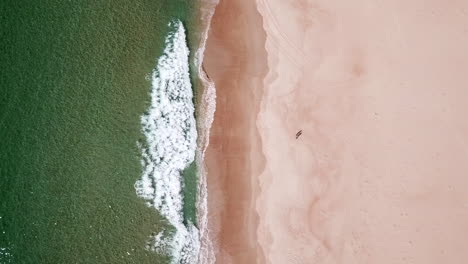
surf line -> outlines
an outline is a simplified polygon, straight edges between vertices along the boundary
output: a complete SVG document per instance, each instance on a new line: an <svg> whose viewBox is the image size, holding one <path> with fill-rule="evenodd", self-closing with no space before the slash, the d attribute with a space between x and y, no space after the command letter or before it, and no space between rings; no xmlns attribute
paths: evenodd
<svg viewBox="0 0 468 264"><path fill-rule="evenodd" d="M171 263L177 264L197 263L200 247L200 238L199 231L195 224L188 221L184 224L183 207L183 182L182 171L194 161L197 145L197 136L196 123L194 115L193 92L189 72L189 51L186 41L185 30L181 21L177 20L169 23L170 31L165 40L165 48L162 56L158 59L156 67L153 71L151 77L152 86L151 91L151 103L145 114L141 116L142 131L145 137L144 143L139 144L141 151L142 177L134 184L138 196L146 200L147 205L155 209L168 220L174 230L164 230L151 236L147 244L148 249L171 257Z"/></svg>

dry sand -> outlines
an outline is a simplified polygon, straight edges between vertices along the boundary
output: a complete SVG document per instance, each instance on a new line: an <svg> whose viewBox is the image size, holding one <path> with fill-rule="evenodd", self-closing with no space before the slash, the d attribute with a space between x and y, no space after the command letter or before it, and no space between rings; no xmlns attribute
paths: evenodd
<svg viewBox="0 0 468 264"><path fill-rule="evenodd" d="M221 0L213 21L205 58L206 70L217 86L218 100L210 144L207 154L210 220L215 233L214 238L220 250L217 263L323 263L368 264L413 263L468 263L468 133L468 1L425 1L383 0L379 1L245 0ZM303 133L296 141L295 133L303 129Z"/></svg>

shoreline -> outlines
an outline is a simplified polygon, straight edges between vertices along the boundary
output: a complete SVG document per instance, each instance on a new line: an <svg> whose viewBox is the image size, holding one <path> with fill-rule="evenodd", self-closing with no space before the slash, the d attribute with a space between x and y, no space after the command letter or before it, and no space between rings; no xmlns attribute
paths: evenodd
<svg viewBox="0 0 468 264"><path fill-rule="evenodd" d="M197 128L199 135L197 142L196 158L198 182L197 193L197 224L200 236L200 249L198 263L203 264L210 264L215 261L214 246L211 237L210 229L208 225L208 200L207 177L205 158L205 153L209 144L210 132L216 108L216 92L214 84L206 73L203 64L203 60L212 17L219 0L199 0L199 18L198 23L200 35L199 43L194 58L194 63L197 69L197 85L203 91L196 95L195 101L197 117Z"/></svg>

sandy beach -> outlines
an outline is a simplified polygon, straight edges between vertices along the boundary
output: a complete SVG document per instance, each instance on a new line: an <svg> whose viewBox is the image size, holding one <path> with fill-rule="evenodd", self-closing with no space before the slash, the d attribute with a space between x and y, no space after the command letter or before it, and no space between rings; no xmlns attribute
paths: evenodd
<svg viewBox="0 0 468 264"><path fill-rule="evenodd" d="M253 1L220 1L213 18L205 53L204 65L207 73L216 86L217 106L210 134L210 144L206 152L206 158L209 198L208 202L209 224L213 235L212 239L218 250L216 255L217 263L255 263L257 259L261 257L260 249L257 244L257 234L258 218L255 207L258 178L251 176L260 174L264 167L264 159L261 150L261 142L256 125L256 121L263 92L263 81L267 73L266 66L267 60L265 46L265 32L261 26L262 20ZM250 23L257 25L252 27Z"/></svg>
<svg viewBox="0 0 468 264"><path fill-rule="evenodd" d="M207 73L216 86L217 106L206 156L209 200L209 219L213 241L217 248L216 263L344 263L348 264L433 263L467 263L468 247L465 240L468 235L468 127L468 48L468 1L359 1L267 0L221 0L213 18L206 48L204 64ZM302 130L302 134L296 140L296 133Z"/></svg>

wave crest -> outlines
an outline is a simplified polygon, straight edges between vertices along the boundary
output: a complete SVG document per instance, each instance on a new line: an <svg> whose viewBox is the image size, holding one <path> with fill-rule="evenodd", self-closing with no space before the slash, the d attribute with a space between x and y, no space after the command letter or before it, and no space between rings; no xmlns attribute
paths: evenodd
<svg viewBox="0 0 468 264"><path fill-rule="evenodd" d="M136 194L146 200L148 205L157 209L162 216L166 218L175 230L165 230L153 235L148 243L148 248L162 254L169 254L172 258L171 263L196 263L200 249L199 232L195 225L191 222L184 224L183 214L182 171L194 161L197 144L197 137L196 122L194 116L193 93L189 73L189 50L187 46L185 30L180 20L169 23L172 32L166 37L164 53L158 60L157 65L152 74L151 103L145 114L141 116L142 131L145 137L145 142L140 144L143 170L142 177L135 184Z"/></svg>

